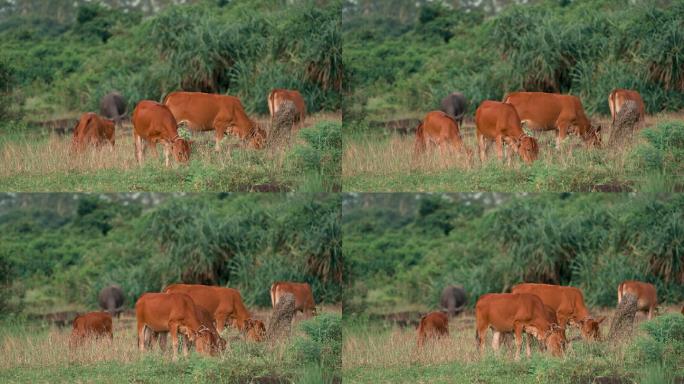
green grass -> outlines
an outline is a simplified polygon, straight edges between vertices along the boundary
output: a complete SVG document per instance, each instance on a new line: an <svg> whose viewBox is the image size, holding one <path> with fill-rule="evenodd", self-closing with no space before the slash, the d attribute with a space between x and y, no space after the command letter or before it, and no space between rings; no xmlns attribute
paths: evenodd
<svg viewBox="0 0 684 384"><path fill-rule="evenodd" d="M434 191L554 192L565 191L589 191L601 189L672 192L681 187L676 176L683 171L677 164L657 169L644 160L658 157L651 154L652 150L666 152L650 144L653 140L642 136L629 146L615 148L607 147L608 132L603 133L604 147L599 149L586 149L576 137L567 138L560 150L555 149L555 137L551 132L537 135L540 142L540 158L531 165L525 165L516 155L510 168L497 160L493 144L489 146L485 161L479 161L474 124L465 124L461 132L467 146L473 150L474 157L470 160L460 153L442 153L438 150L433 150L419 157L415 157L413 151L414 136L367 134L351 134L344 144L343 169L343 183L345 191L361 192L366 191L382 192L405 191L429 192ZM666 121L672 117L657 116L645 131L652 131L663 125L670 126L675 125L678 130L684 131L680 124ZM672 153L682 150L673 147Z"/></svg>
<svg viewBox="0 0 684 384"><path fill-rule="evenodd" d="M632 340L607 341L596 343L574 342L562 358L554 358L533 348L532 357L514 361L511 350L502 349L499 353L494 353L487 342L484 356L480 357L476 349L474 338L473 314L469 314L450 321L450 337L427 344L421 352L416 347L416 331L412 328L399 328L370 322L347 320L344 327L345 339L343 351L343 378L345 383L499 383L503 384L538 383L592 383L596 377L609 377L622 379L626 382L651 382L674 383L675 378L684 376L684 362L680 354L677 360L666 365L655 364L643 359L637 341L644 339L653 341L654 337L642 327ZM671 313L648 322L658 328L672 322L684 326L684 317L677 313ZM658 344L669 350L669 356L676 358L677 348L684 346L684 339L673 337ZM607 334L607 325L604 325L603 334Z"/></svg>
<svg viewBox="0 0 684 384"><path fill-rule="evenodd" d="M114 151L107 148L100 150L91 149L82 154L74 155L68 153L71 137L66 136L26 133L30 131L8 133L0 142L0 190L41 192L58 191L154 191L159 192L182 191L192 192L209 191L240 191L269 190L315 192L323 192L339 188L338 174L331 174L325 167L317 165L325 160L328 148L321 148L309 142L306 137L300 137L268 149L259 150L236 148L237 142L231 138L224 139L220 153L213 150L213 133L195 134L190 164L180 165L173 162L169 169L163 166L161 145L156 159L148 149L143 165L137 164L134 155L134 146L130 131L118 132ZM303 129L316 131L322 126L339 130L339 124L333 114L311 117L311 126Z"/></svg>

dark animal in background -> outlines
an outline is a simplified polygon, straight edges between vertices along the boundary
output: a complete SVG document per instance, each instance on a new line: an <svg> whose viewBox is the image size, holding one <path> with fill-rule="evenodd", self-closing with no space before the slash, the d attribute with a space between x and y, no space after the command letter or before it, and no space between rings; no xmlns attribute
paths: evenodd
<svg viewBox="0 0 684 384"><path fill-rule="evenodd" d="M101 309L118 318L123 310L123 306L125 297L123 292L120 286L116 285L111 285L104 288L100 291L98 299Z"/></svg>
<svg viewBox="0 0 684 384"><path fill-rule="evenodd" d="M444 288L441 294L440 303L443 311L445 311L452 317L462 312L467 302L466 292L462 286L450 285Z"/></svg>
<svg viewBox="0 0 684 384"><path fill-rule="evenodd" d="M118 129L121 127L121 123L125 116L127 107L127 103L121 94L117 92L110 92L104 96L101 100L100 105L100 114L105 117L114 121Z"/></svg>
<svg viewBox="0 0 684 384"><path fill-rule="evenodd" d="M444 98L441 102L440 106L440 110L444 112L458 122L459 126L462 126L464 116L467 110L467 101L465 97L462 93L458 92L453 92Z"/></svg>

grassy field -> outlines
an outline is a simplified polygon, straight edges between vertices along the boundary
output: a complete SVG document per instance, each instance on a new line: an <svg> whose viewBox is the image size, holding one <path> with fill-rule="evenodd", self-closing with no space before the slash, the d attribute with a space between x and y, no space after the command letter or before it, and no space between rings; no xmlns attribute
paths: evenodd
<svg viewBox="0 0 684 384"><path fill-rule="evenodd" d="M228 342L227 350L215 357L205 357L192 352L186 359L181 355L177 362L172 362L170 350L164 355L157 349L142 354L137 347L134 316L128 315L114 320L114 341L92 341L77 349L70 350L68 346L70 328L60 328L43 323L20 321L5 321L0 324L0 383L145 383L316 383L329 382L339 375L311 361L306 346L311 346L311 341L299 325L303 324L301 316L295 320L294 332L289 339L278 340L273 343L247 343L233 330L227 330L224 334ZM334 314L339 318L341 307L328 306L323 308L323 313ZM256 317L266 321L269 313L263 310L254 312ZM330 344L315 344L316 348L334 350Z"/></svg>
<svg viewBox="0 0 684 384"><path fill-rule="evenodd" d="M343 362L343 378L345 383L500 383L504 384L541 383L678 383L684 379L684 317L678 313L679 308L668 308L666 312L674 312L656 318L646 330L644 317L636 316L641 325L631 339L588 343L581 341L573 342L562 358L554 358L533 348L532 358L528 359L523 354L519 362L514 361L512 349L503 349L497 354L491 350L491 332L489 332L484 357L478 354L474 338L474 313L470 312L450 321L450 337L427 344L421 352L416 348L416 330L412 327L402 328L381 323L346 319L344 329ZM610 322L610 318L603 323L602 335L607 335ZM611 315L612 310L601 310L593 315ZM579 334L574 328L568 335L569 339Z"/></svg>
<svg viewBox="0 0 684 384"><path fill-rule="evenodd" d="M540 158L530 166L524 164L516 154L510 168L498 161L493 143L489 147L486 161L479 161L474 122L466 121L460 132L467 146L474 152L471 160L461 153L442 153L438 150L433 150L419 157L413 157L414 135L405 136L377 131L369 132L367 128L358 127L357 133L345 135L342 178L344 190L356 192L371 191L380 192L403 191L485 191L508 192L524 191L531 192L556 191L608 191L673 192L683 188L676 176L683 170L678 166L668 171L645 168L641 150L651 144L641 135L629 145L617 148L607 146L610 122L605 118L597 120L603 125L602 138L604 145L601 149L586 149L575 135L565 140L560 150L555 149L555 134L551 132L536 134L540 144ZM681 120L682 115L660 114L646 118L646 130L667 122Z"/></svg>
<svg viewBox="0 0 684 384"><path fill-rule="evenodd" d="M80 155L70 155L69 150L71 135L39 134L27 130L0 135L0 190L7 191L151 191L161 192L170 191L290 191L319 192L340 189L340 184L336 177L312 170L318 166L300 152L309 150L311 145L299 136L286 143L261 150L236 148L237 140L231 137L225 138L220 152L214 152L214 133L194 133L190 164L186 165L173 164L169 169L163 166L161 145L159 149L159 158L155 159L148 149L145 163L140 167L135 160L133 139L130 126L126 126L116 134L116 145L113 151L108 148L101 150L91 149ZM305 129L314 129L322 124L341 121L339 114L316 114L307 119ZM266 117L256 121L263 126L268 126ZM327 153L315 148L319 152L323 158Z"/></svg>

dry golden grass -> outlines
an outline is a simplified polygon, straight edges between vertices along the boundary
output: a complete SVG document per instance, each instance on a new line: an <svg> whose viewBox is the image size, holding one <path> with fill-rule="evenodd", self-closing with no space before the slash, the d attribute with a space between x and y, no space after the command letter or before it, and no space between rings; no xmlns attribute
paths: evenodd
<svg viewBox="0 0 684 384"><path fill-rule="evenodd" d="M498 191L592 190L594 184L634 185L644 171L633 169L632 149L644 141L639 137L629 145L615 148L606 147L610 133L610 121L606 118L595 119L603 125L602 135L604 146L600 149L587 149L576 136L570 136L564 141L560 150L555 148L555 132L535 133L540 143L540 157L532 166L525 165L515 153L510 167L498 160L494 143L489 144L485 162L479 159L474 121L466 121L460 131L466 147L472 150L473 155L470 159L463 153L432 148L422 155L414 155L414 135L403 136L391 133L388 137L372 136L358 136L345 140L342 164L344 190L351 191L430 191L436 190L467 191L493 190ZM646 128L658 122L682 117L673 113L647 117Z"/></svg>
<svg viewBox="0 0 684 384"><path fill-rule="evenodd" d="M152 175L157 174L162 178L167 171L163 164L163 147L158 145L158 157L154 159L152 150L148 147L143 166L138 164L135 158L132 125L128 124L116 132L115 147L105 146L100 149L90 148L79 154L70 153L71 136L52 134L47 137L24 135L15 140L0 141L0 178L4 178L9 190L93 190L93 186L121 190L155 189L199 190L208 189L205 185L173 185L184 181L165 180L169 185L155 187ZM214 151L214 132L193 133L194 143L191 150L191 163L192 171L188 171L186 166L177 164L173 159L171 169L191 172L201 178L202 173L221 177L216 188L229 187L233 184L258 183L266 179L276 183L297 183L296 179L300 172L288 165L288 154L294 145L300 144L300 140L293 138L287 142L260 150L242 149L236 152L239 142L236 138L228 136L224 138L219 152ZM340 114L323 113L312 116L306 120L305 128L324 120L341 120ZM263 127L267 127L270 120L262 117L256 120ZM240 173L234 181L231 177L236 173Z"/></svg>
<svg viewBox="0 0 684 384"><path fill-rule="evenodd" d="M60 328L53 326L46 329L34 325L0 330L0 370L17 368L64 367L71 365L86 365L104 362L114 362L124 364L136 363L149 356L171 362L172 355L170 349L171 344L169 339L167 350L163 355L156 346L150 351L140 352L137 344L136 321L134 315L129 314L113 320L113 340L103 339L87 341L77 348L69 348L69 337L71 333L71 327ZM285 360L289 351L291 339L281 339L273 343L248 343L244 341L237 330L227 327L222 336L228 341L228 348L214 359L229 361L244 357L244 347L251 345L261 345L268 351L264 355L271 363L276 365ZM266 309L251 311L254 317L267 323L270 310ZM322 306L319 311L341 314L341 306ZM294 320L295 324L304 319L299 315ZM301 335L294 326L293 336ZM178 355L182 360L182 352Z"/></svg>

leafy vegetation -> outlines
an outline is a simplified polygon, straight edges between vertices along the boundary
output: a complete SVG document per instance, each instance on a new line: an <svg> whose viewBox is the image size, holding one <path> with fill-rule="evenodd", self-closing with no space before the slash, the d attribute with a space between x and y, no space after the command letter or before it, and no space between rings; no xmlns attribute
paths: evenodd
<svg viewBox="0 0 684 384"><path fill-rule="evenodd" d="M96 308L97 293L103 287L116 282L125 290L129 308L143 292L156 291L173 282L184 282L231 286L240 290L247 305L270 306L269 288L274 280L292 280L310 282L318 303L335 303L341 299L342 263L339 222L340 216L339 197L322 195L290 195L278 194L165 196L155 204L156 195L91 195L47 194L17 198L10 194L5 200L16 203L0 211L0 265L5 273L1 282L11 295L3 295L3 315L20 312L40 313L65 307Z"/></svg>
<svg viewBox="0 0 684 384"><path fill-rule="evenodd" d="M436 109L444 95L457 90L462 91L470 101L469 113L473 115L477 104L486 99L501 100L507 92L519 90L571 93L579 96L589 114L608 114L607 96L613 88L631 88L641 91L648 113L678 110L684 107L684 55L679 48L684 37L684 2L680 0L661 2L619 0L565 1L545 0L523 5L510 5L497 12L452 3L395 1L393 12L371 1L349 3L345 10L343 25L344 60L349 97L345 97L345 120L390 119L406 115L408 111L427 111Z"/></svg>
<svg viewBox="0 0 684 384"><path fill-rule="evenodd" d="M454 283L465 285L471 307L480 295L490 292L503 292L519 282L541 282L576 286L582 289L587 303L592 306L615 306L616 288L622 280L633 279L655 283L660 303L680 303L684 297L684 266L682 254L684 203L680 195L628 194L568 194L508 195L475 193L471 194L437 195L422 194L350 195L345 197L343 221L344 250L346 265L345 314L396 311L402 308L436 308L440 292L445 285Z"/></svg>

